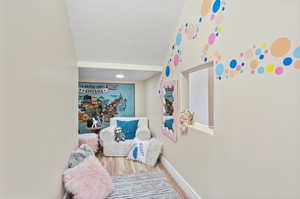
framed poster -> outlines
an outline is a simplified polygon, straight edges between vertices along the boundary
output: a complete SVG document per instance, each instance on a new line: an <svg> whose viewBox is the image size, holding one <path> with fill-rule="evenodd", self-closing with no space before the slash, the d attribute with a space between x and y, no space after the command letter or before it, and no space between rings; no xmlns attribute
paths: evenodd
<svg viewBox="0 0 300 199"><path fill-rule="evenodd" d="M90 133L90 132L87 128L89 123L93 122L93 118L97 120L99 126L108 127L110 122L110 118L115 117L135 117L135 85L127 83L107 83L85 82L79 82L79 98L78 102L79 106L79 134Z"/></svg>
<svg viewBox="0 0 300 199"><path fill-rule="evenodd" d="M177 81L175 80L165 80L161 83L160 88L160 94L162 102L163 108L163 113L161 121L161 127L162 133L176 143L177 139L177 122L176 118L177 114L177 85Z"/></svg>

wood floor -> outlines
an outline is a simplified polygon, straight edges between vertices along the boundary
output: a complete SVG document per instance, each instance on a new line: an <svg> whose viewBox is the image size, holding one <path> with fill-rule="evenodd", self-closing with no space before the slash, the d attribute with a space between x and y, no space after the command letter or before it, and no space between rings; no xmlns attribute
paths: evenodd
<svg viewBox="0 0 300 199"><path fill-rule="evenodd" d="M137 173L149 171L161 171L165 173L170 182L174 189L175 189L182 199L189 199L186 195L176 183L174 180L164 167L160 162L154 167L150 167L135 161L128 160L124 157L104 157L101 152L97 154L97 156L102 164L107 170L110 174L111 175L120 175Z"/></svg>

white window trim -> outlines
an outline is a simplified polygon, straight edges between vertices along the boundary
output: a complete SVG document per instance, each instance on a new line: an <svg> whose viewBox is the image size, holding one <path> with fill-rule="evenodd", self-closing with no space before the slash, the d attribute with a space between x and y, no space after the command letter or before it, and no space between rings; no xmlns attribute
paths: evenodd
<svg viewBox="0 0 300 199"><path fill-rule="evenodd" d="M180 67L179 74L179 90L180 102L179 107L181 112L187 109L189 109L189 79L188 74L191 72L210 67L213 69L211 70L210 71L210 75L214 75L213 70L214 67L211 67L212 64L213 66L213 62L209 62L207 63L202 65L189 67L181 68ZM193 130L199 132L210 135L214 135L214 124L212 123L214 120L214 114L212 114L214 111L213 103L211 103L209 108L210 112L209 116L210 126L205 125L198 122L194 122L193 124L188 126L188 130ZM211 96L209 97L213 99L213 92L212 92L208 94ZM210 89L209 89L209 93L212 90ZM214 86L213 84L210 86ZM214 80L214 78L211 79Z"/></svg>

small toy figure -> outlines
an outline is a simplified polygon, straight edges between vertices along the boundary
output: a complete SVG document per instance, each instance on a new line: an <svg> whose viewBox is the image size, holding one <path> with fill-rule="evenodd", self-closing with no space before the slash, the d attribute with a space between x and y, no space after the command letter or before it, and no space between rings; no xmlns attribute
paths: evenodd
<svg viewBox="0 0 300 199"><path fill-rule="evenodd" d="M188 125L192 125L193 124L194 116L195 113L193 112L188 111L190 110L185 110L185 111L180 113L179 120L179 126L180 130L183 135L187 134L188 130Z"/></svg>
<svg viewBox="0 0 300 199"><path fill-rule="evenodd" d="M122 133L122 128L118 127L117 128L116 127L114 131L115 135L114 133L114 138L116 142L125 141L125 136L123 132Z"/></svg>
<svg viewBox="0 0 300 199"><path fill-rule="evenodd" d="M91 128L97 128L98 126L98 120L96 118L92 118L93 122L93 124Z"/></svg>

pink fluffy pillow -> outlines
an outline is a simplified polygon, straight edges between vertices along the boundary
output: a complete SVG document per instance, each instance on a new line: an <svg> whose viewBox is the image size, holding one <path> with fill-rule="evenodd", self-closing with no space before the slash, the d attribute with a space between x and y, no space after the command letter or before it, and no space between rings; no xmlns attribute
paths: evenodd
<svg viewBox="0 0 300 199"><path fill-rule="evenodd" d="M103 199L107 197L112 191L112 181L110 176L106 170L102 166L99 160L96 157L90 156L74 168L68 169L64 172L63 179L65 187L68 193L72 193L75 199Z"/></svg>
<svg viewBox="0 0 300 199"><path fill-rule="evenodd" d="M97 135L93 133L88 133L90 134L83 134L79 135L79 146L83 144L86 144L89 145L93 150L95 154L98 150L98 137Z"/></svg>

